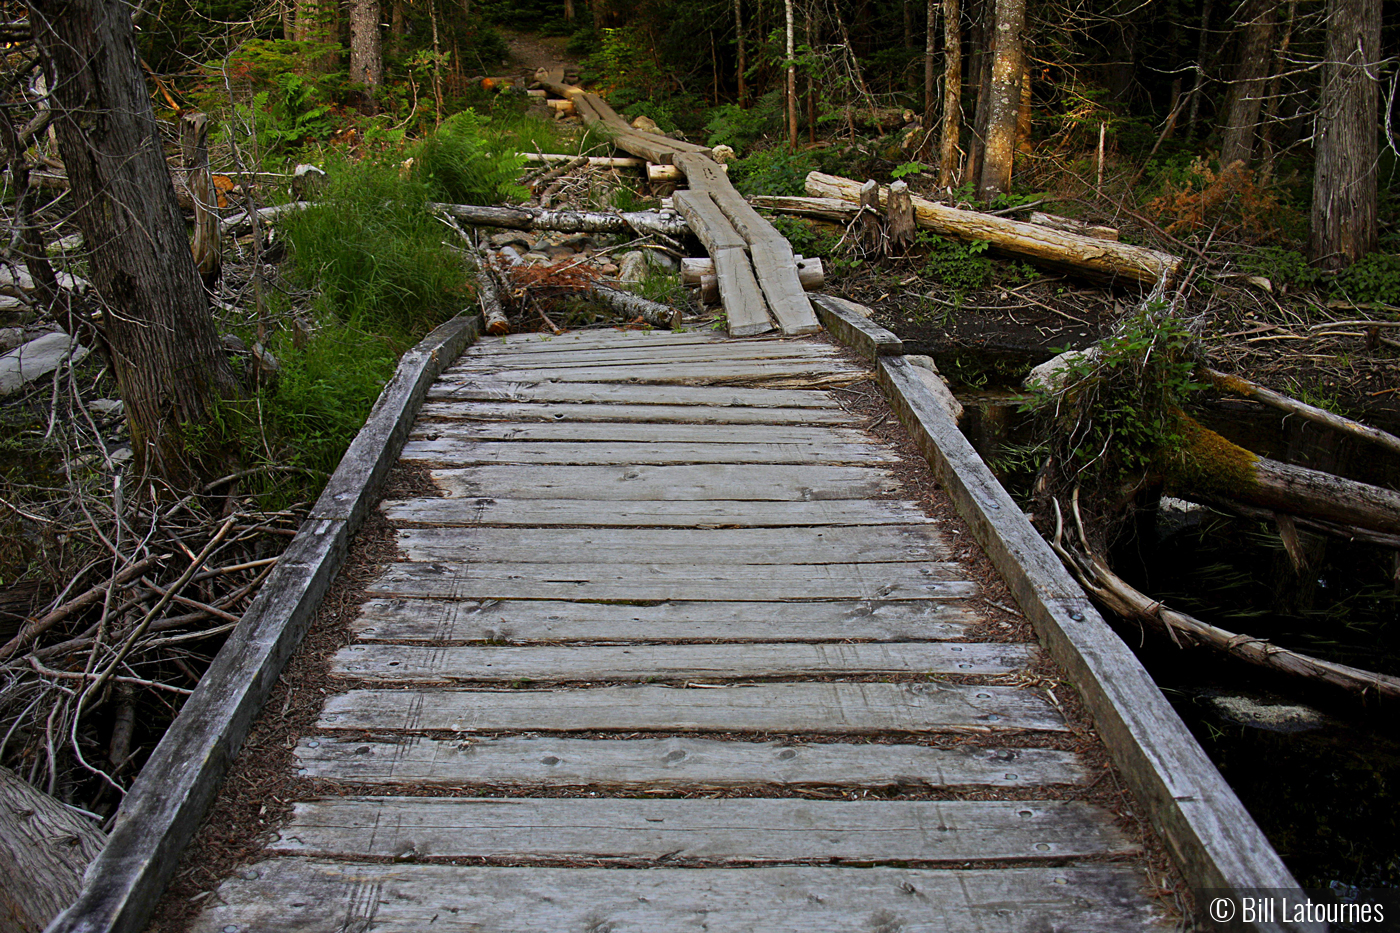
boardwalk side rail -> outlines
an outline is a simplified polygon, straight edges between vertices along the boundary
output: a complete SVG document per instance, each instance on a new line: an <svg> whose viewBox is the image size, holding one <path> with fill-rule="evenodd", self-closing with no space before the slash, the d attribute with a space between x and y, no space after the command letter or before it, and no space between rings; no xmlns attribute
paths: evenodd
<svg viewBox="0 0 1400 933"><path fill-rule="evenodd" d="M185 847L196 830L253 721L309 625L329 585L343 562L349 539L376 502L386 476L394 465L428 390L437 377L479 333L477 316L460 316L436 329L405 355L309 515L128 792L105 846L88 867L78 899L49 925L45 933L135 933L145 927Z"/></svg>
<svg viewBox="0 0 1400 933"><path fill-rule="evenodd" d="M1167 845L1187 883L1196 891L1269 889L1302 892L1282 860L1129 647L1113 631L903 356L885 355L898 337L849 309L828 301L816 302L829 332L875 363L877 378L891 405L998 572L1003 576L1044 646L1075 683L1113 759ZM1229 929L1276 931L1286 927L1261 921Z"/></svg>

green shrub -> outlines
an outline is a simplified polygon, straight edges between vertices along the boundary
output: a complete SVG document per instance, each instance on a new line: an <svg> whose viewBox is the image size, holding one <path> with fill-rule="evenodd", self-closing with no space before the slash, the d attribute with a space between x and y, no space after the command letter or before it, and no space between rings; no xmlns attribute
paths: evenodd
<svg viewBox="0 0 1400 933"><path fill-rule="evenodd" d="M805 191L805 181L807 174L816 169L816 163L808 154L800 152L794 153L780 147L772 147L731 163L729 171L730 181L742 195L801 196Z"/></svg>
<svg viewBox="0 0 1400 933"><path fill-rule="evenodd" d="M1308 263L1306 257L1300 252L1280 247L1266 246L1250 250L1239 257L1240 268L1247 274L1261 276L1270 280L1272 284L1308 287L1316 285L1323 279L1323 274Z"/></svg>
<svg viewBox="0 0 1400 933"><path fill-rule="evenodd" d="M528 193L516 181L525 163L524 157L498 136L487 133L488 119L469 109L446 119L433 135L420 144L415 154L414 175L424 183L433 200L469 204L494 204L525 199Z"/></svg>
<svg viewBox="0 0 1400 933"><path fill-rule="evenodd" d="M763 137L781 132L784 121L781 98L775 94L769 94L764 96L749 109L745 109L736 104L723 104L713 109L704 127L708 146L727 145L742 153Z"/></svg>
<svg viewBox="0 0 1400 933"><path fill-rule="evenodd" d="M1347 269L1337 275L1333 281L1333 291L1354 302L1378 302L1390 305L1400 305L1400 255L1384 252L1374 252L1363 257Z"/></svg>

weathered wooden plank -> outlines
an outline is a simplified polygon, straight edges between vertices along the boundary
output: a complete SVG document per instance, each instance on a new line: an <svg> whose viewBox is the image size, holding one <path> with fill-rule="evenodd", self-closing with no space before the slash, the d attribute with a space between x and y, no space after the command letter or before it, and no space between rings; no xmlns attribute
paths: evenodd
<svg viewBox="0 0 1400 933"><path fill-rule="evenodd" d="M732 337L740 337L768 332L773 328L763 294L746 250L741 247L733 247L710 252L715 264L717 282L726 316L727 330Z"/></svg>
<svg viewBox="0 0 1400 933"><path fill-rule="evenodd" d="M1088 779L1088 769L1073 752L1015 746L935 748L908 744L751 742L682 737L607 740L554 737L500 737L467 742L406 736L395 742L319 736L301 740L295 752L301 776L356 783L477 785L624 786L666 787L747 785L877 787L896 785L914 787L984 786L1001 788L1080 783Z"/></svg>
<svg viewBox="0 0 1400 933"><path fill-rule="evenodd" d="M327 517L307 520L284 552L272 574L230 635L129 789L104 848L91 863L78 898L48 927L49 933L84 933L97 930L130 933L144 929L186 843L194 834L228 767L290 654L297 646L342 560L348 536L369 511L395 459L395 451L436 373L476 335L476 324L459 317L438 328L405 354L349 451L329 481L313 512Z"/></svg>
<svg viewBox="0 0 1400 933"><path fill-rule="evenodd" d="M391 521L438 525L461 525L625 527L749 527L891 525L932 523L916 503L898 500L818 500L807 502L760 502L736 500L608 502L594 500L474 498L385 501L381 508Z"/></svg>
<svg viewBox="0 0 1400 933"><path fill-rule="evenodd" d="M363 857L626 858L696 859L708 862L825 860L942 862L972 859L1040 859L1123 854L1138 851L1114 825L1111 814L1080 801L869 801L731 798L721 802L691 799L638 800L597 798L556 799L372 797L335 797L297 803L290 821L267 848L274 853Z"/></svg>
<svg viewBox="0 0 1400 933"><path fill-rule="evenodd" d="M700 679L715 681L772 677L906 673L1001 675L1021 670L1039 656L1030 646L994 643L949 644L936 642L900 643L884 642L843 644L775 643L590 646L476 646L430 647L374 644L346 646L333 657L331 673L370 682L571 682Z"/></svg>
<svg viewBox="0 0 1400 933"><path fill-rule="evenodd" d="M694 563L755 565L782 564L857 563L946 560L951 553L940 531L933 524L900 526L846 526L836 533L829 527L685 529L661 528L564 528L498 527L405 528L398 531L398 546L408 561L448 560L459 561L486 559L527 563L557 563L585 556L600 562L632 561L643 554L649 563Z"/></svg>
<svg viewBox="0 0 1400 933"><path fill-rule="evenodd" d="M627 347L563 347L553 352L536 349L518 352L498 351L494 353L460 357L448 372L453 374L471 371L487 371L528 365L540 368L589 365L634 365L638 363L690 362L721 360L827 359L841 355L837 348L827 344L776 339L729 340L723 343L696 343L667 346L635 345Z"/></svg>
<svg viewBox="0 0 1400 933"><path fill-rule="evenodd" d="M563 564L485 562L473 563L395 563L366 586L370 595L439 598L477 598L602 600L737 599L744 601L776 601L786 599L934 599L965 598L978 593L977 584L961 579L967 572L957 563L911 563L767 565L758 573L733 564L611 564L574 562Z"/></svg>
<svg viewBox="0 0 1400 933"><path fill-rule="evenodd" d="M1142 894L1142 869L1131 865L965 870L817 867L725 869L652 868L648 869L471 867L436 864L390 864L284 858L262 861L225 883L192 925L192 933L224 933L230 927L267 933L344 933L363 929L381 933L481 933L555 933L590 930L599 933L753 933L795 930L813 933L1042 933L1054 930L1093 933L1176 930Z"/></svg>
<svg viewBox="0 0 1400 933"><path fill-rule="evenodd" d="M961 637L967 624L977 620L977 614L961 601L791 601L780 603L718 601L700 602L671 601L641 605L555 601L457 600L387 598L366 600L351 627L359 641L427 642L441 644L484 641L515 644L535 642L709 641L919 641Z"/></svg>
<svg viewBox="0 0 1400 933"><path fill-rule="evenodd" d="M884 448L859 443L776 443L758 446L718 442L662 443L607 441L555 442L547 441L460 441L448 434L434 439L412 439L404 447L402 459L426 461L447 466L500 463L610 464L790 463L795 464L859 464L896 461L898 457Z"/></svg>
<svg viewBox="0 0 1400 933"><path fill-rule="evenodd" d="M428 402L420 413L420 424L431 421L541 421L733 424L851 425L860 423L861 419L840 409L830 408L750 407L702 405L630 404L585 404L489 401L441 401Z"/></svg>
<svg viewBox="0 0 1400 933"><path fill-rule="evenodd" d="M872 322L868 317L854 312L847 306L853 303L841 299L823 295L811 295L810 299L823 325L841 342L857 350L873 361L882 356L903 354L902 340L892 332Z"/></svg>
<svg viewBox="0 0 1400 933"><path fill-rule="evenodd" d="M744 249L747 243L723 214L707 192L694 190L680 190L675 192L674 203L677 211L685 217L692 230L710 255L717 259L719 252L734 249Z"/></svg>
<svg viewBox="0 0 1400 933"><path fill-rule="evenodd" d="M542 370L531 368L497 370L489 373L490 378L499 381L532 384L548 381L573 382L635 382L689 384L717 384L750 382L830 375L844 375L855 379L869 377L866 371L843 361L831 359L707 361L693 363L652 364L625 366L592 366L564 367Z"/></svg>
<svg viewBox="0 0 1400 933"><path fill-rule="evenodd" d="M429 399L499 399L523 402L568 402L610 404L776 408L839 409L839 404L830 393L818 390L716 386L688 386L570 383L515 383L489 378L466 377L461 379L442 379L430 390Z"/></svg>
<svg viewBox="0 0 1400 933"><path fill-rule="evenodd" d="M625 442L657 444L736 444L752 446L781 445L869 444L872 437L859 429L824 426L787 425L738 425L720 424L551 421L547 422L469 422L446 425L439 423L418 424L411 437L414 441L447 437L456 444L468 444L474 441Z"/></svg>
<svg viewBox="0 0 1400 933"><path fill-rule="evenodd" d="M787 241L778 236L775 240L755 242L750 245L750 255L758 282L770 309L784 335L799 335L819 332L821 328L798 276L796 260Z"/></svg>
<svg viewBox="0 0 1400 933"><path fill-rule="evenodd" d="M1133 653L1110 628L938 402L904 360L886 358L877 370L893 407L940 478L958 510L1005 579L1049 651L1077 685L1114 760L1160 830L1187 880L1195 887L1243 890L1254 888L1298 889L1290 872Z"/></svg>
<svg viewBox="0 0 1400 933"><path fill-rule="evenodd" d="M1041 695L1019 688L938 683L793 683L691 688L638 685L580 689L514 690L354 690L328 697L317 727L324 730L477 731L623 732L644 731L684 732L857 734L943 730L993 731L1010 730L1065 731L1061 714Z"/></svg>
<svg viewBox="0 0 1400 933"><path fill-rule="evenodd" d="M462 353L462 358L474 358L499 353L514 353L538 351L552 353L573 347L593 349L598 348L636 346L651 346L706 345L724 343L725 337L709 329L689 331L647 330L608 328L572 330L557 335L546 333L526 333L484 337Z"/></svg>
<svg viewBox="0 0 1400 933"><path fill-rule="evenodd" d="M863 467L814 465L769 465L759 472L748 465L724 464L683 465L571 466L512 464L432 471L433 482L449 497L500 495L516 499L671 500L740 500L803 501L873 497L900 489L898 481L888 471Z"/></svg>

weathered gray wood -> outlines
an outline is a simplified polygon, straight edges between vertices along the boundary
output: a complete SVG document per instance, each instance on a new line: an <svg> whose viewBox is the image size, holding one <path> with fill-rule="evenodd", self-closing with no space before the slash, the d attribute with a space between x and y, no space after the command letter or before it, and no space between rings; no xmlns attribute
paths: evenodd
<svg viewBox="0 0 1400 933"><path fill-rule="evenodd" d="M700 346L725 343L725 337L709 329L692 331L630 330L612 327L565 331L561 334L543 333L528 333L486 337L463 352L462 359L472 359L491 356L496 353L522 353L536 351L551 353L565 352L571 348L614 349L625 347L655 347Z"/></svg>
<svg viewBox="0 0 1400 933"><path fill-rule="evenodd" d="M960 601L789 601L781 603L718 601L697 602L671 601L640 605L554 601L387 599L367 599L351 626L358 641L427 642L441 644L482 641L516 644L535 642L718 641L842 641L860 638L875 641L918 641L961 637L967 623L976 621L977 614Z"/></svg>
<svg viewBox="0 0 1400 933"><path fill-rule="evenodd" d="M674 203L677 211L685 217L693 233L713 258L720 252L732 249L744 249L747 243L720 210L708 192L695 190L678 190L674 196Z"/></svg>
<svg viewBox="0 0 1400 933"><path fill-rule="evenodd" d="M747 528L788 526L899 525L933 522L916 503L898 500L817 500L809 502L759 502L735 500L618 503L589 500L538 500L491 498L464 498L447 500L431 499L385 501L382 511L392 521L439 525L460 525L634 527L686 526Z"/></svg>
<svg viewBox="0 0 1400 933"><path fill-rule="evenodd" d="M973 785L1000 788L1079 783L1088 779L1088 771L1073 752L1011 746L988 748L969 745L945 749L914 745L866 743L805 744L729 741L675 736L651 739L600 740L553 737L502 737L467 742L407 736L396 742L317 737L300 741L295 754L301 776L357 783L396 784L604 786L617 785L659 787L747 785L877 787L881 786L944 787Z"/></svg>
<svg viewBox="0 0 1400 933"><path fill-rule="evenodd" d="M614 422L631 421L652 423L751 424L852 425L862 420L839 409L769 407L763 408L727 406L645 404L587 404L445 400L426 403L420 414L420 423L433 420L452 420Z"/></svg>
<svg viewBox="0 0 1400 933"><path fill-rule="evenodd" d="M475 325L460 317L434 331L402 358L397 370L306 521L188 699L128 791L105 846L91 864L80 896L49 928L49 933L135 933L145 926L185 844L195 832L247 730L310 621L343 558L346 540L378 496L378 489L397 456L396 444L405 436L429 384L475 335Z"/></svg>
<svg viewBox="0 0 1400 933"><path fill-rule="evenodd" d="M332 660L331 673L372 683L447 682L512 682L520 680L561 683L572 682L701 679L712 681L773 677L907 673L998 675L1019 671L1036 659L1037 653L1024 645L922 642L833 644L777 643L590 646L459 646L447 648L394 645L351 645L340 650Z"/></svg>
<svg viewBox="0 0 1400 933"><path fill-rule="evenodd" d="M800 335L818 332L822 328L813 311L805 289L799 280L795 256L786 240L776 237L750 244L750 255L758 282L772 314L776 318L783 333L787 335Z"/></svg>
<svg viewBox="0 0 1400 933"><path fill-rule="evenodd" d="M267 850L276 853L370 857L491 857L669 858L707 861L888 860L935 862L974 859L1029 859L1121 854L1137 851L1104 811L1078 801L814 801L799 799L726 799L722 805L695 799L621 800L617 799L387 798L336 797L296 803L292 819Z"/></svg>
<svg viewBox="0 0 1400 933"><path fill-rule="evenodd" d="M911 733L932 730L991 732L1007 730L1066 731L1062 716L1041 695L1021 688L935 683L796 683L690 688L637 685L581 689L520 690L355 690L328 698L316 728L327 730L391 730L605 732L661 731L676 732L865 734L887 732Z"/></svg>
<svg viewBox="0 0 1400 933"><path fill-rule="evenodd" d="M10 933L38 933L78 895L85 868L102 847L106 838L96 822L25 782L9 768L0 768L0 928Z"/></svg>
<svg viewBox="0 0 1400 933"><path fill-rule="evenodd" d="M459 379L443 379L429 392L430 399L505 399L523 402L564 402L668 406L693 405L765 408L795 408L838 409L839 405L829 393L817 390L720 386L688 386L570 383L513 383L492 378L467 377Z"/></svg>
<svg viewBox="0 0 1400 933"><path fill-rule="evenodd" d="M726 326L731 337L741 337L764 333L773 329L761 287L746 251L741 246L719 250L711 253L715 265L717 285L726 315Z"/></svg>
<svg viewBox="0 0 1400 933"><path fill-rule="evenodd" d="M826 344L768 338L758 339L730 340L720 344L685 344L670 346L641 344L621 347L603 346L594 348L562 347L556 352L547 352L538 348L520 352L498 352L469 357L464 356L447 372L448 376L470 371L484 372L527 365L540 368L576 367L586 365L634 365L638 363L697 362L712 360L839 358L840 350Z"/></svg>
<svg viewBox="0 0 1400 933"><path fill-rule="evenodd" d="M591 296L621 314L624 319L640 320L654 326L675 329L681 327L682 315L680 308L650 300L634 293L596 283L588 289Z"/></svg>
<svg viewBox="0 0 1400 933"><path fill-rule="evenodd" d="M448 435L434 440L412 439L404 446L403 459L423 461L449 466L497 463L616 464L773 463L810 464L853 464L891 462L897 459L893 453L875 446L852 443L792 443L755 446L714 442L660 443L611 441L572 442L460 441Z"/></svg>
<svg viewBox="0 0 1400 933"><path fill-rule="evenodd" d="M504 868L422 864L343 863L298 858L264 860L224 884L191 928L193 933L223 933L229 927L266 933L339 933L372 928L375 933L481 933L555 933L590 930L599 933L753 933L795 930L813 933L1039 933L1055 930L1091 933L1176 930L1142 894L1142 869L1127 865L964 870L816 867L721 869Z"/></svg>
<svg viewBox="0 0 1400 933"><path fill-rule="evenodd" d="M819 376L830 374L846 374L858 379L867 377L865 371L837 359L821 360L805 358L797 360L729 360L623 366L579 366L538 370L533 368L495 370L489 373L491 380L535 384L545 381L583 382L646 382L688 384L715 384L805 378L817 385Z"/></svg>
<svg viewBox="0 0 1400 933"><path fill-rule="evenodd" d="M688 226L673 214L651 211L616 213L597 211L553 210L526 205L506 206L484 206L428 202L429 210L446 214L469 225L526 230L545 230L565 232L612 233L644 236L655 233L674 237L685 236L689 231Z"/></svg>
<svg viewBox="0 0 1400 933"><path fill-rule="evenodd" d="M810 465L770 465L758 472L749 465L719 464L661 466L639 465L615 466L512 465L432 471L433 481L448 497L499 495L517 499L555 498L634 501L647 500L743 500L798 501L867 498L898 490L899 484L888 471L865 467Z"/></svg>
<svg viewBox="0 0 1400 933"><path fill-rule="evenodd" d="M1044 643L1080 691L1113 758L1164 837L1185 877L1195 888L1294 889L1298 886L1272 847L1133 654L1112 631L938 403L902 360L883 360L878 373L891 402L995 566L1001 572Z"/></svg>
<svg viewBox="0 0 1400 933"><path fill-rule="evenodd" d="M676 423L588 422L552 421L548 422L474 422L450 424L430 423L418 425L411 436L414 441L449 436L454 444L470 444L476 441L536 442L541 441L566 443L619 442L661 444L736 444L757 447L768 445L854 445L870 443L871 437L862 430L829 426L747 425Z"/></svg>
<svg viewBox="0 0 1400 933"><path fill-rule="evenodd" d="M962 598L977 594L977 584L961 579L967 572L957 563L773 564L756 573L733 564L608 564L575 562L547 565L528 563L404 563L396 563L367 585L366 592L378 596L458 598L657 600L736 599L747 601L774 601L786 599L937 599Z"/></svg>
<svg viewBox="0 0 1400 933"><path fill-rule="evenodd" d="M779 528L642 528L464 527L399 529L397 544L408 561L488 559L529 563L558 563L585 555L597 562L633 561L643 554L648 563L694 563L755 565L786 564L857 563L948 560L951 552L943 536L934 524L897 526L879 525L842 527L839 531L824 526Z"/></svg>
<svg viewBox="0 0 1400 933"><path fill-rule="evenodd" d="M821 295L812 295L811 300L822 323L837 340L851 347L873 361L884 355L900 355L904 352L901 339L892 332L876 324L867 317L853 312L847 306L850 302Z"/></svg>

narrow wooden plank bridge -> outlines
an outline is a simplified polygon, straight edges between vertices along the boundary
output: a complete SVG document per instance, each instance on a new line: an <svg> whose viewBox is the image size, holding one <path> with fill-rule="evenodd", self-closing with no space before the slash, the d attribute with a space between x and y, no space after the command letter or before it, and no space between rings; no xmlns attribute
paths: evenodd
<svg viewBox="0 0 1400 933"><path fill-rule="evenodd" d="M1036 645L967 637L989 629L979 588L956 558L949 527L929 515L900 479L897 452L862 429L866 418L842 406L843 388L869 380L868 369L825 341L610 331L492 339L471 348L434 384L400 462L429 469L441 496L383 502L403 556L369 584L349 644L332 659L338 689L295 750L303 786L336 789L303 797L266 845L265 857L226 881L193 926L204 933L295 931L1000 931L1170 929L1149 894L1140 843L1078 790L1098 775L1069 746L1065 717L1027 669L1044 662Z"/></svg>

